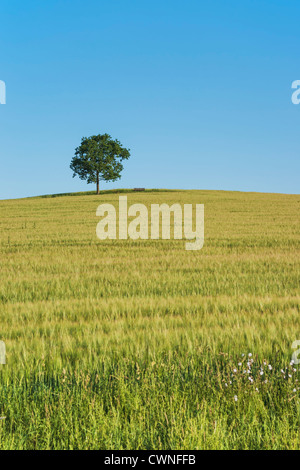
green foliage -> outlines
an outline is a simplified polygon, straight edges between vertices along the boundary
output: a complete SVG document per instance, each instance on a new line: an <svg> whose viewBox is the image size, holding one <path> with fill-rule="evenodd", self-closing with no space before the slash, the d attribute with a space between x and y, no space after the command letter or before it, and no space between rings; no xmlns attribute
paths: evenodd
<svg viewBox="0 0 300 470"><path fill-rule="evenodd" d="M99 180L110 181L115 181L120 179L123 168L122 161L127 160L130 156L129 149L123 148L121 144L118 140L113 140L109 134L100 134L85 138L87 137L82 138L81 145L75 149L75 155L72 160L70 167L73 172L73 178L77 175L83 180L87 180L87 183L93 183L97 184L97 193L99 193Z"/></svg>

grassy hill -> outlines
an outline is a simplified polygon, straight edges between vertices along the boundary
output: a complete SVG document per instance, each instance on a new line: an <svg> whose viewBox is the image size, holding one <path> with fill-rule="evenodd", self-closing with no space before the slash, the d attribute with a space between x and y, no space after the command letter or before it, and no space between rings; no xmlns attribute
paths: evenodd
<svg viewBox="0 0 300 470"><path fill-rule="evenodd" d="M127 191L129 203L205 203L205 244L201 251L185 251L185 240L99 240L96 236L96 209L103 201L118 205L118 193L67 195L0 201L0 296L1 340L6 341L7 365L0 365L0 416L7 416L0 424L0 448L42 449L46 448L165 449L256 449L300 448L300 412L298 366L290 365L293 341L299 340L300 286L300 196L219 191L158 191L135 193Z"/></svg>

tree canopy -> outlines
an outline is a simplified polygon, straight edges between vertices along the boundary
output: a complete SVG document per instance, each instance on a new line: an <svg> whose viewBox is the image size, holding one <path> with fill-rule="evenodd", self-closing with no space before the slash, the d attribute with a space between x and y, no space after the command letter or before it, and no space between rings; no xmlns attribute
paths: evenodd
<svg viewBox="0 0 300 470"><path fill-rule="evenodd" d="M127 160L130 156L130 150L123 147L117 139L113 140L109 134L96 135L82 138L80 146L75 149L75 154L72 159L70 167L73 172L73 176L74 178L77 174L81 180L87 180L87 183L96 183L97 194L99 194L99 180L110 181L115 181L121 178L121 173L123 169L122 161Z"/></svg>

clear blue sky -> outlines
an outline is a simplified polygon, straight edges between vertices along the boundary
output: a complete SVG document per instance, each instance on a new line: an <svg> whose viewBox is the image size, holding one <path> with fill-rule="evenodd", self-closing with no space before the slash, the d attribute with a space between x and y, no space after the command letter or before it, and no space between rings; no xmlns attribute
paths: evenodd
<svg viewBox="0 0 300 470"><path fill-rule="evenodd" d="M52 193L95 189L78 178L73 179L69 163L82 136L108 132L132 150L132 157L125 165L122 179L115 183L101 183L104 188L130 187L212 189L271 192L299 193L300 158L300 107L291 103L291 82L300 79L300 0L188 0L184 1L170 0L81 0L37 1L2 0L0 8L1 23L0 34L0 79L7 83L7 105L0 105L0 199Z"/></svg>

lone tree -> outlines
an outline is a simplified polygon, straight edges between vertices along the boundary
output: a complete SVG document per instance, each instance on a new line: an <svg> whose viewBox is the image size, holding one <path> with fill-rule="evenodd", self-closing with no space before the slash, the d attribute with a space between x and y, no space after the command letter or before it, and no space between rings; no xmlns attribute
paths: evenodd
<svg viewBox="0 0 300 470"><path fill-rule="evenodd" d="M87 180L87 183L95 183L97 188L97 194L99 194L99 180L110 181L115 181L121 178L121 172L123 169L122 161L126 160L130 157L130 153L129 149L124 148L118 140L113 140L111 136L107 134L99 135L88 137L89 138L83 137L80 146L76 148L75 155L72 160L70 167L73 172L73 178L77 175L83 180Z"/></svg>

